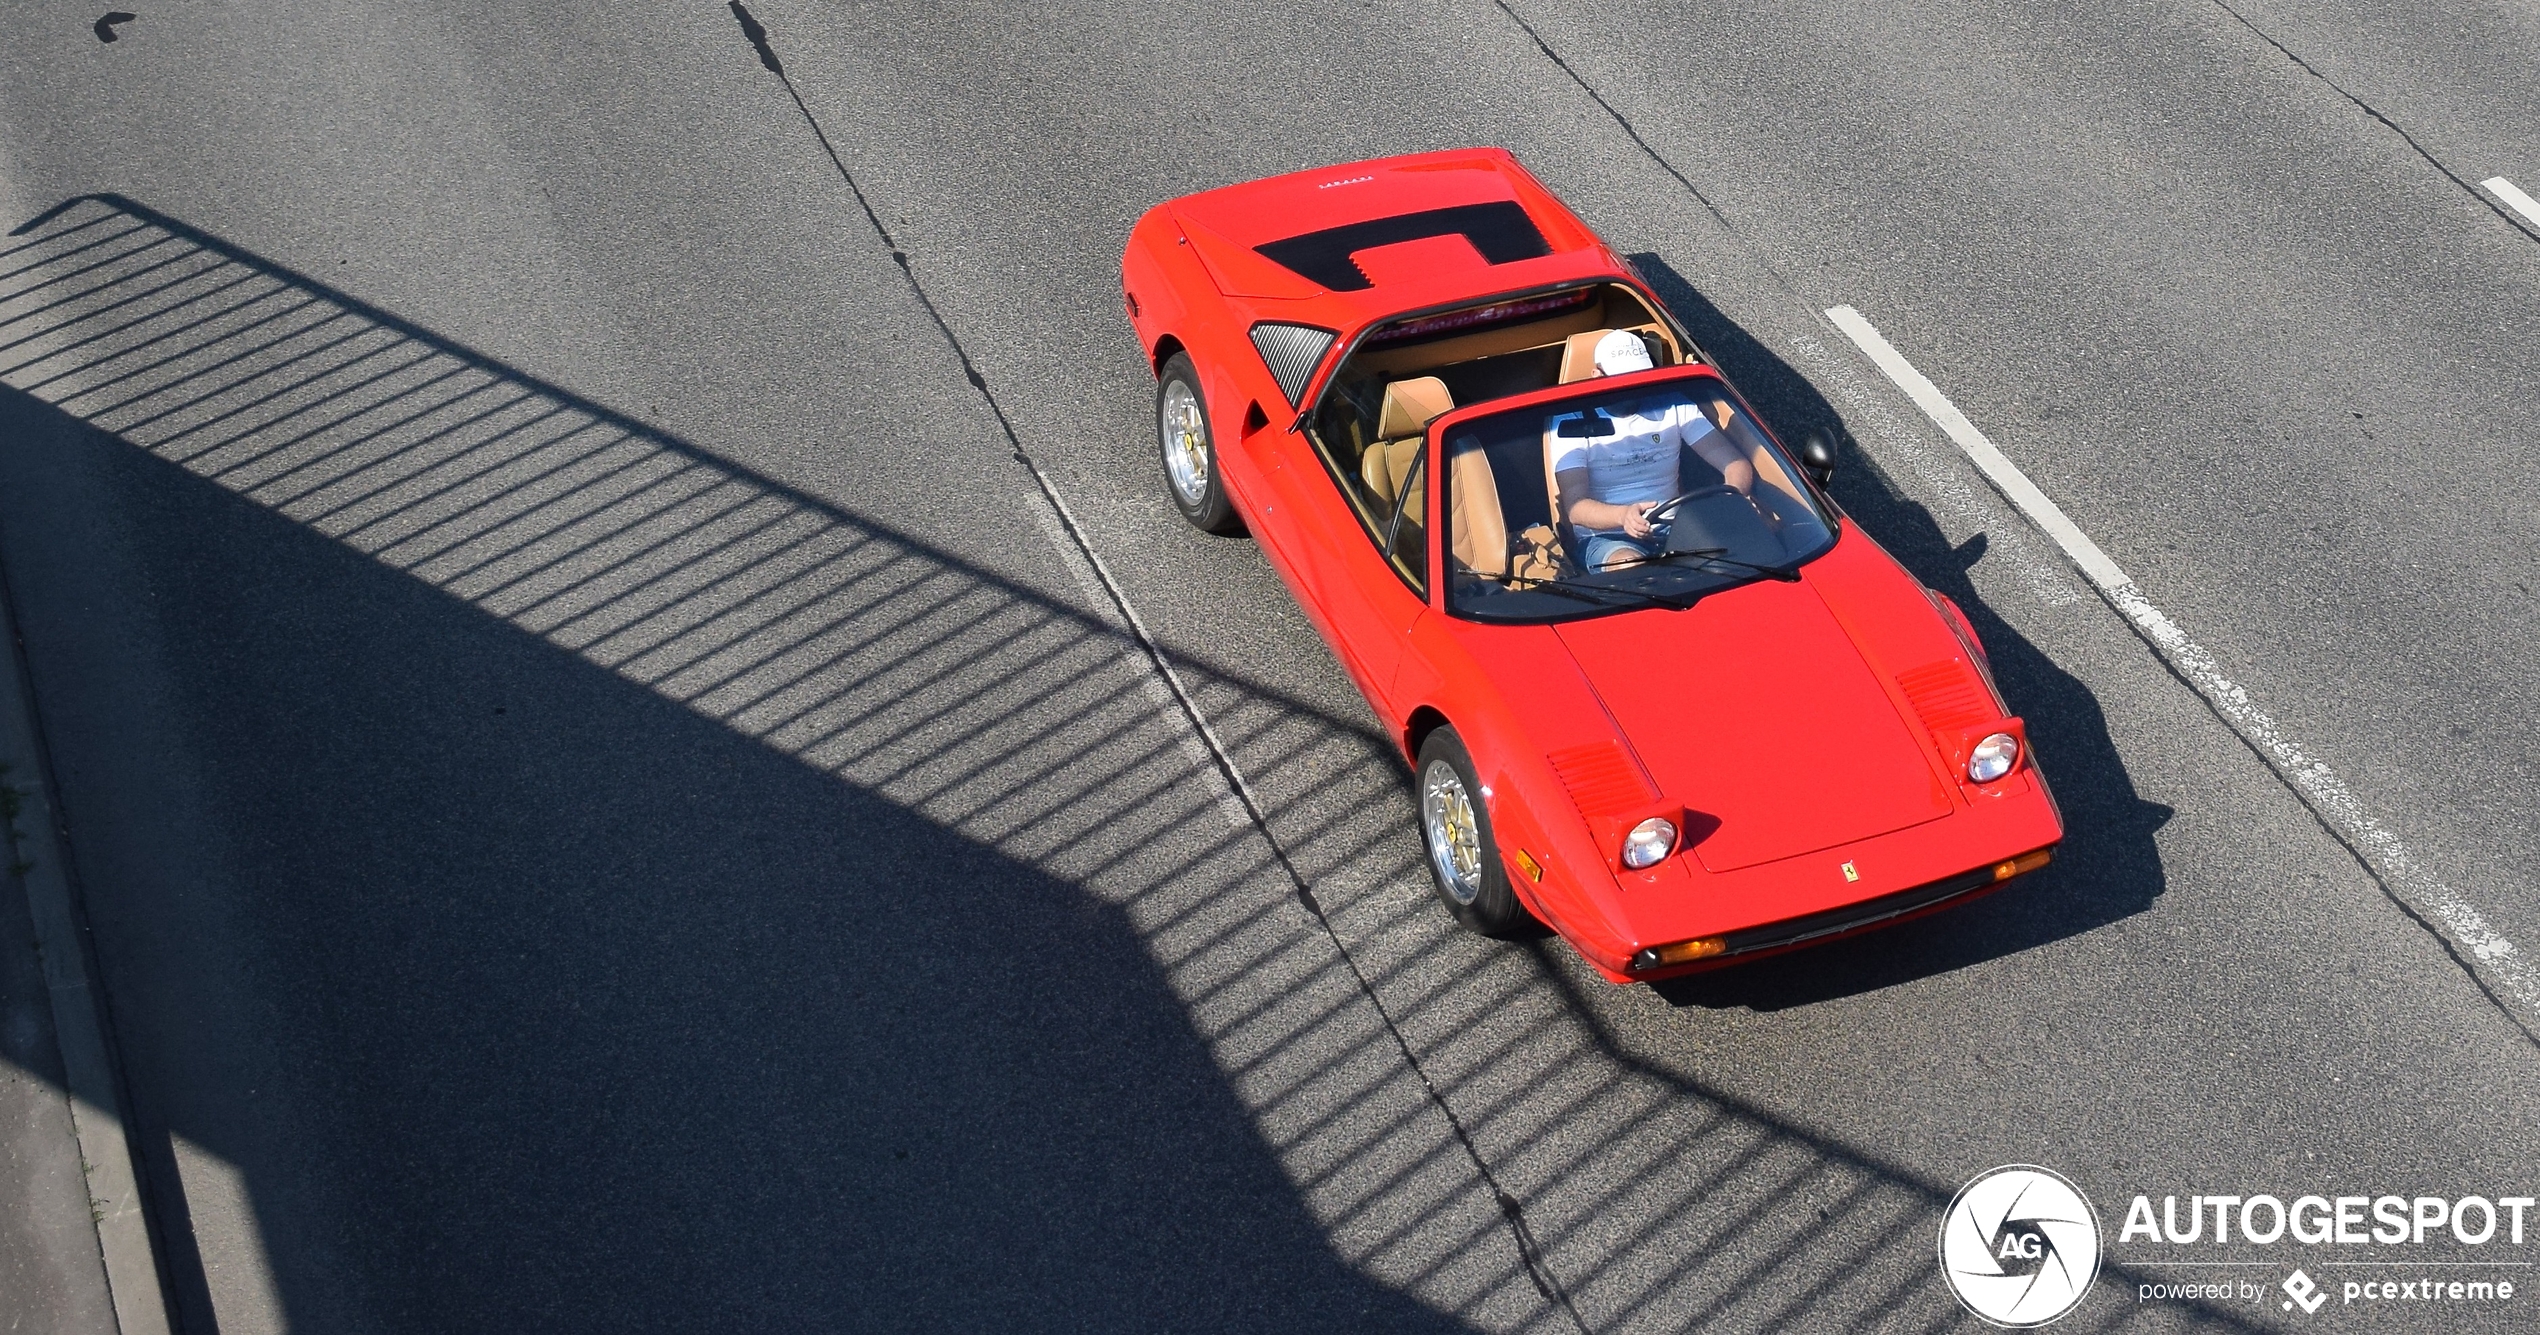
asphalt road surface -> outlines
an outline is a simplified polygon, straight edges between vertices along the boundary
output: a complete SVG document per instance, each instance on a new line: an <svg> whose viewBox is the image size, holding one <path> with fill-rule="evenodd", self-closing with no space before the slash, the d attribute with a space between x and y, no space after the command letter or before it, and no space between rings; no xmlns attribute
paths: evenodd
<svg viewBox="0 0 2540 1335"><path fill-rule="evenodd" d="M1932 1261L1940 1206L1983 1168L2041 1163L2090 1193L2113 1240L2098 1292L2059 1329L2300 1328L2275 1302L2138 1302L2138 1284L2212 1277L2114 1229L2134 1194L2535 1194L2540 1013L2497 941L2540 950L2540 654L2531 423L2540 419L2540 239L2477 183L2540 185L2540 22L2527 9L2184 1L2106 6L1414 0L1200 7L764 0L777 75L724 5L330 3L144 10L101 43L89 8L13 5L0 55L1 546L96 942L169 1285L184 1330L1233 1329L1971 1329ZM1137 212L1183 191L1352 158L1477 143L1506 145L1644 268L1777 425L1848 433L1837 493L1857 522L1970 612L2066 806L2065 856L2019 891L1866 939L1664 987L1609 988L1557 944L1466 938L1429 902L1402 776L1346 682L1251 544L1184 528L1152 458L1151 380L1117 310L1116 255ZM2486 935L2484 949L2356 851L1821 314L1844 304L1872 319ZM2357 1329L2529 1329L2521 1303L2322 1314Z"/></svg>

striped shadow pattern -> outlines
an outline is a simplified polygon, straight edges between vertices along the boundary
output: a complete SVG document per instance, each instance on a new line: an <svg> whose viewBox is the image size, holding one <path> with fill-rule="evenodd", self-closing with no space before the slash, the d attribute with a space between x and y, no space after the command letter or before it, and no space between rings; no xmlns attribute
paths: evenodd
<svg viewBox="0 0 2540 1335"><path fill-rule="evenodd" d="M1174 668L1266 810L1268 838L1248 820L1134 636L1093 598L1077 605L1016 584L923 540L746 470L132 201L96 195L51 210L0 245L0 381L168 463L813 769L1119 906L1336 1255L1368 1277L1483 1330L1976 1330L1938 1281L1932 1239L1952 1184L1933 1182L1628 1054L1581 1003L1596 983L1557 945L1488 943L1460 934L1430 900L1399 760L1363 720L1334 717L1202 655L1172 651ZM2164 1329L2228 1322L2217 1312L2145 1305L2112 1291L2064 1322L2071 1330ZM1283 853L1329 916L1329 931L1299 904L1278 862ZM1467 1138L1509 1193L1479 1181L1458 1138Z"/></svg>

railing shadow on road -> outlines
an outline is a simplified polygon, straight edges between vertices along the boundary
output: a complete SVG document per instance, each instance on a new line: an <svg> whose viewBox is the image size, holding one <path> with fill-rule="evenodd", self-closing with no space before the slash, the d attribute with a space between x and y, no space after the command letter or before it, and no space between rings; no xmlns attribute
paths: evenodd
<svg viewBox="0 0 2540 1335"><path fill-rule="evenodd" d="M2173 812L2138 796L2094 693L1994 611L1967 573L1989 545L1983 533L1953 547L1926 508L1911 499L1855 440L1839 414L1802 374L1720 311L1658 255L1641 253L1632 259L1723 371L1786 438L1818 430L1840 444L1835 493L1844 510L1924 583L1957 601L1979 633L2002 691L2028 726L2067 823L2067 838L2051 870L1972 906L1805 953L1661 985L1664 994L1685 1004L1781 1008L1886 986L2028 949L2142 912L2163 892L2167 881L2153 836Z"/></svg>
<svg viewBox="0 0 2540 1335"><path fill-rule="evenodd" d="M28 509L63 491L36 473L98 478L145 547L204 746L218 754L244 867L215 913L195 893L136 901L115 877L88 880L129 1058L160 1078L186 1070L187 1001L267 1016L289 1097L136 1083L154 1203L190 1330L215 1328L176 1161L179 1139L231 1163L245 1182L288 1323L303 1329L726 1328L1462 1328L1454 1309L1528 1282L1490 1248L1500 1216L1421 1135L1418 1100L1318 1131L1334 1103L1401 1093L1401 1079L1312 1061L1311 1034L1365 1043L1363 1001L1314 955L1315 931L1253 839L1221 809L1128 638L1097 619L733 468L122 201L86 201L0 257L9 475ZM233 956L245 997L225 998L147 936ZM1300 1192L1291 1161L1354 1159L1391 1171ZM326 1110L279 1141L257 1108ZM1289 979L1282 996L1236 986L1246 968Z"/></svg>
<svg viewBox="0 0 2540 1335"><path fill-rule="evenodd" d="M1939 1184L1640 1060L1599 1029L1551 946L1486 943L1455 932L1421 883L1399 763L1384 738L1194 653L1175 662L1358 964L1334 957L1120 625L912 535L753 473L129 200L92 195L22 225L0 252L0 365L11 485L79 472L125 511L119 522L160 586L149 616L188 662L179 684L222 761L243 870L221 908L93 877L88 888L129 1057L150 1072L189 1069L169 1006L220 1000L128 925L235 954L241 1009L268 1015L294 1105L330 1115L277 1131L234 1089L134 1090L154 1203L192 1320L209 1330L210 1282L189 1256L177 1137L237 1165L294 1324L418 1328L722 1326L774 1312L833 1326L1516 1327L1554 1319L1419 1086L1432 1081L1515 1192L1544 1265L1596 1329L1938 1329L1967 1324L1930 1267ZM1415 1081L1356 983L1361 972L1425 1067ZM2146 1310L2101 1298L2080 1329L2142 1325ZM79 655L30 642L40 672ZM11 547L81 536L68 519Z"/></svg>

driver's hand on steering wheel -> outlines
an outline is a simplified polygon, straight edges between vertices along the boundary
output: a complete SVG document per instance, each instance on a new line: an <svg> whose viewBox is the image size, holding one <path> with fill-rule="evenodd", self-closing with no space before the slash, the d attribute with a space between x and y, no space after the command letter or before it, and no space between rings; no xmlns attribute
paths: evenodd
<svg viewBox="0 0 2540 1335"><path fill-rule="evenodd" d="M1640 502L1626 507L1622 525L1625 535L1636 540L1645 540L1653 536L1654 528L1648 517L1651 511L1656 508L1657 502Z"/></svg>

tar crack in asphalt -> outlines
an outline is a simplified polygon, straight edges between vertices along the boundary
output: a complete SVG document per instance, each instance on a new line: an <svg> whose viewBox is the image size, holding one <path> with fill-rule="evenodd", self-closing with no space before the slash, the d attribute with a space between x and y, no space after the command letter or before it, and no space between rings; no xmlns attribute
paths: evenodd
<svg viewBox="0 0 2540 1335"><path fill-rule="evenodd" d="M764 68L775 74L858 203L878 239L885 245L914 297L955 356L968 383L981 395L1018 463L1029 472L1074 546L1089 565L1234 791L1251 822L1291 882L1302 905L1315 918L1433 1105L1437 1108L1503 1214L1533 1286L1585 1335L1588 1325L1550 1269L1524 1216L1522 1204L1499 1180L1480 1153L1466 1126L1440 1091L1359 964L1340 939L1304 877L1273 833L1264 809L1185 686L1043 471L1023 448L1009 418L960 340L915 274L909 257L885 224L784 69L767 32L740 0L727 2Z"/></svg>

